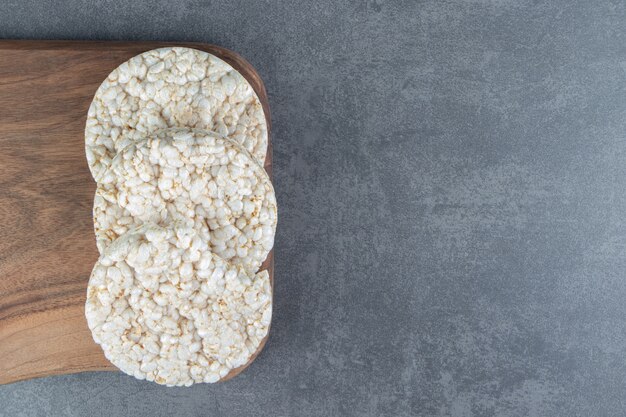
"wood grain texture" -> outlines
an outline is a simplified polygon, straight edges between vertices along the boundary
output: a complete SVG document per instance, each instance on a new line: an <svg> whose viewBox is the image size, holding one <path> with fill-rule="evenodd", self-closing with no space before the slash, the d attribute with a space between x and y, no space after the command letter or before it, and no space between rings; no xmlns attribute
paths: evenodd
<svg viewBox="0 0 626 417"><path fill-rule="evenodd" d="M262 80L252 66L237 54L217 46L194 43L43 41L0 41L0 367L0 384L38 377L87 371L116 370L105 358L99 346L93 342L84 314L86 289L90 273L98 257L92 220L92 204L96 186L89 172L84 150L84 129L87 111L96 89L112 70L131 57L147 50L170 45L188 46L210 52L232 65L249 81L259 96L266 114L269 133L270 117L267 95ZM273 287L273 251L261 268L269 270ZM265 167L271 177L272 150L270 141ZM249 365L231 371L226 379L232 378ZM253 359L264 347L265 339Z"/></svg>

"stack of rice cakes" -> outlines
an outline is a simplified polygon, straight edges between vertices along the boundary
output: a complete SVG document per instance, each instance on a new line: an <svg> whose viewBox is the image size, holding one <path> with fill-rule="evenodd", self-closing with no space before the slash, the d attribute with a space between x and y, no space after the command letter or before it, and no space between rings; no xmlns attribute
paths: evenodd
<svg viewBox="0 0 626 417"><path fill-rule="evenodd" d="M108 360L127 374L170 386L188 386L194 383L219 381L235 369L247 364L260 347L269 330L272 310L272 289L267 271L259 272L259 268L273 247L277 218L277 206L273 186L263 167L268 144L268 133L265 115L258 97L248 82L227 63L208 53L188 48L174 47L153 50L134 57L114 70L98 89L89 109L85 133L86 152L90 170L98 185L94 202L94 225L100 256L91 275L87 292L86 317L94 339L102 348Z"/></svg>

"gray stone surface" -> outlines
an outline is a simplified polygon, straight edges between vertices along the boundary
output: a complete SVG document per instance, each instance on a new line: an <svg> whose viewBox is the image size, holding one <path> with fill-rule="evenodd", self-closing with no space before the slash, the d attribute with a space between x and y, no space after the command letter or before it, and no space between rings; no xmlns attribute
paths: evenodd
<svg viewBox="0 0 626 417"><path fill-rule="evenodd" d="M266 81L273 113L275 178L281 217L276 242L276 301L272 335L264 352L248 371L229 383L171 390L114 373L94 373L41 379L0 387L0 416L127 416L179 415L206 416L626 416L626 220L626 10L623 1L517 1L511 0L355 2L313 1L300 3L272 1L206 3L198 1L100 1L87 8L79 1L6 0L0 4L0 38L188 40L214 43L236 50L252 62Z"/></svg>

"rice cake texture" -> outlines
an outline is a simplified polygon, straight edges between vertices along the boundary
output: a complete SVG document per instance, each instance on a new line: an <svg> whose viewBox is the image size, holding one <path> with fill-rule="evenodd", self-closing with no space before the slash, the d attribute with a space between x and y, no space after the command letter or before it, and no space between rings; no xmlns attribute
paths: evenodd
<svg viewBox="0 0 626 417"><path fill-rule="evenodd" d="M268 139L267 123L259 98L245 78L227 63L208 53L191 48L177 47L167 47L153 50L137 55L115 69L99 87L89 108L85 132L86 155L92 175L97 182L108 167L116 153L130 143L163 128L172 127L188 127L212 130L230 137L242 145L263 165L267 153Z"/></svg>
<svg viewBox="0 0 626 417"><path fill-rule="evenodd" d="M272 289L267 271L252 275L211 253L208 243L193 230L176 226L165 228L149 223L126 234L115 241L99 259L94 268L89 281L85 308L87 321L95 342L101 346L107 359L125 373L140 379L145 379L170 386L188 386L194 383L219 381L232 370L246 364L258 349L269 330L272 312Z"/></svg>
<svg viewBox="0 0 626 417"><path fill-rule="evenodd" d="M250 272L256 272L273 247L277 218L277 206L273 187L267 173L246 150L235 142L212 132L182 128L173 128L160 131L141 141L135 142L119 152L98 186L94 203L94 222L98 248L102 254L108 244L128 230L148 221L163 225L176 221L195 229L209 244L210 249L225 260L241 266Z"/></svg>

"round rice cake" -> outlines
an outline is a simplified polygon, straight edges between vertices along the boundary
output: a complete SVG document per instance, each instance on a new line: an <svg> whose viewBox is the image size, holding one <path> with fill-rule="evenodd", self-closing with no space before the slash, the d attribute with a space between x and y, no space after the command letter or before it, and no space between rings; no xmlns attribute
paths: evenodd
<svg viewBox="0 0 626 417"><path fill-rule="evenodd" d="M211 251L228 261L245 268L250 272L256 272L273 247L277 218L277 206L273 187L267 173L246 150L235 142L213 132L184 128L173 128L160 131L140 141L135 142L119 152L98 185L94 202L94 224L98 247L101 253L109 243L127 231L148 221L164 225L174 221L195 229L209 244Z"/></svg>
<svg viewBox="0 0 626 417"><path fill-rule="evenodd" d="M222 60L206 52L186 47L168 47L148 51L134 57L117 67L98 88L88 111L85 133L86 155L91 172L97 183L117 152L130 143L163 128L172 127L187 127L211 130L230 137L245 147L260 163L264 164L268 143L267 123L260 100L252 87L239 72Z"/></svg>
<svg viewBox="0 0 626 417"><path fill-rule="evenodd" d="M95 342L101 346L107 359L126 374L170 386L188 386L194 383L219 381L232 370L246 364L259 348L269 329L272 312L272 289L267 271L252 275L211 253L208 243L193 230L175 226L167 228L147 224L120 237L99 258L90 276L85 307L87 322Z"/></svg>

